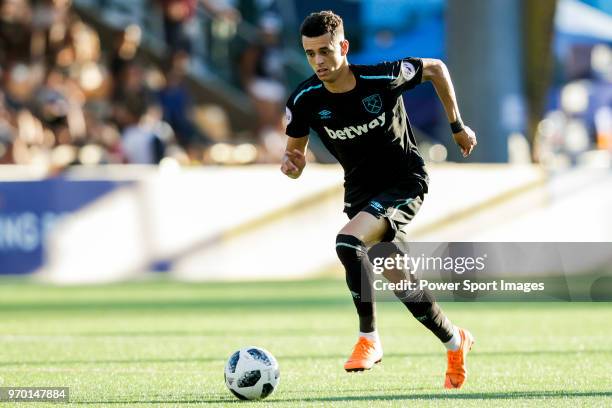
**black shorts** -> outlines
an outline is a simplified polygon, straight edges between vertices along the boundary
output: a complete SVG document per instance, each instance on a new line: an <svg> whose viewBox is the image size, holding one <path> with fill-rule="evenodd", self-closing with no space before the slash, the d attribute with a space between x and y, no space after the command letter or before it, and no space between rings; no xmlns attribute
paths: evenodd
<svg viewBox="0 0 612 408"><path fill-rule="evenodd" d="M372 197L365 205L359 206L346 210L347 215L351 219L355 217L359 212L366 212L373 215L378 219L385 218L391 227L383 239L384 242L397 241L403 242L407 241L407 234L406 227L413 219L419 210L424 200L425 191L422 185L418 180L411 182L403 182Z"/></svg>

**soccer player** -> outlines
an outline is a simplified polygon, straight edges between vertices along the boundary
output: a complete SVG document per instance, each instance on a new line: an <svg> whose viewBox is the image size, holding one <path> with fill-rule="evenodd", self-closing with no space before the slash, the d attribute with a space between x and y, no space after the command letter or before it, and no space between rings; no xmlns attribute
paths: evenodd
<svg viewBox="0 0 612 408"><path fill-rule="evenodd" d="M305 156L310 128L317 132L323 143L343 167L345 175L345 212L350 220L336 236L336 252L346 271L346 280L359 317L359 337L352 353L344 365L345 371L360 371L370 369L382 359L383 352L376 326L373 293L363 293L373 288L361 284L362 260L369 248L380 242L405 241L406 228L421 206L428 188L428 177L403 104L402 93L425 81L431 81L445 109L455 141L466 158L476 145L475 133L462 123L452 83L447 69L443 62L433 59L408 58L376 65L353 65L348 63L349 42L344 36L342 19L330 10L309 14L301 25L302 45L314 75L301 83L288 99L286 111L288 141L280 170L290 178L299 178L306 164ZM467 330L452 325L429 291L410 291L395 291L396 295L418 321L424 325L446 346L448 363L445 380L445 388L461 388L466 378L466 356L475 339ZM397 271L386 271L383 276L392 281L398 281Z"/></svg>

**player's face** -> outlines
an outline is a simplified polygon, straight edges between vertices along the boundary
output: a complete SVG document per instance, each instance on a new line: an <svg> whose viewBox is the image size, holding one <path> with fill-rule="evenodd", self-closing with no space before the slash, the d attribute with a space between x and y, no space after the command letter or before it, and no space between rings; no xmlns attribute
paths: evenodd
<svg viewBox="0 0 612 408"><path fill-rule="evenodd" d="M334 82L341 73L341 69L346 63L346 56L348 52L348 41L344 38L342 34L338 34L333 38L329 32L325 34L317 37L310 37L302 36L302 42L308 62L319 79L326 82Z"/></svg>

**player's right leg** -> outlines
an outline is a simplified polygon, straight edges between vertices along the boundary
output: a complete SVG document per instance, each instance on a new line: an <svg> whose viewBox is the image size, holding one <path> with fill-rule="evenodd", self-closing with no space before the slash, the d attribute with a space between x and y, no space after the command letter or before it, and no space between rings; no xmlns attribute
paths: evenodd
<svg viewBox="0 0 612 408"><path fill-rule="evenodd" d="M371 368L382 359L382 349L375 322L375 306L372 287L368 282L362 282L362 279L368 279L367 274L363 273L364 262L367 266L367 246L379 241L384 235L388 226L385 220L379 220L367 213L359 213L341 230L336 239L336 252L346 271L346 281L353 299L359 319L359 333L358 340L354 347L353 351L344 366L346 371L363 371Z"/></svg>

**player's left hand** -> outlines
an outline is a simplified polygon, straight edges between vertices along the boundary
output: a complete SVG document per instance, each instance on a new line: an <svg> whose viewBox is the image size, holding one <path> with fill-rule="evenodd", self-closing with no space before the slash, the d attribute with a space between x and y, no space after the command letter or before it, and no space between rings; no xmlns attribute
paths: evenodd
<svg viewBox="0 0 612 408"><path fill-rule="evenodd" d="M465 126L463 130L460 132L453 134L453 138L459 147L462 153L464 158L469 156L477 144L477 141L475 133L471 128Z"/></svg>

